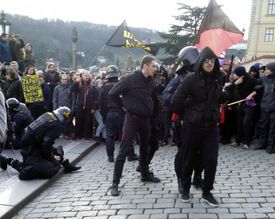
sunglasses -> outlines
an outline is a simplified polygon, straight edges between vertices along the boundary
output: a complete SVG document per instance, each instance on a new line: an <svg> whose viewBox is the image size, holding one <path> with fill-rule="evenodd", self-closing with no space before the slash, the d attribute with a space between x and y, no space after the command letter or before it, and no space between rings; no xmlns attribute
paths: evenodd
<svg viewBox="0 0 275 219"><path fill-rule="evenodd" d="M206 59L202 62L206 64L211 63L215 63L216 58L215 60L215 58L210 58L212 59Z"/></svg>

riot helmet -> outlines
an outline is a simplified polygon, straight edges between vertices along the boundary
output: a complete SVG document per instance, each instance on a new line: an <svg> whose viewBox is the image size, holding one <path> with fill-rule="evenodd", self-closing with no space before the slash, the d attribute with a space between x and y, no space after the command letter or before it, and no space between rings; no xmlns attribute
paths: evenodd
<svg viewBox="0 0 275 219"><path fill-rule="evenodd" d="M179 53L176 60L176 64L178 65L176 71L176 73L180 72L181 69L188 70L193 67L197 60L199 55L199 52L197 48L193 46L187 46L183 48L182 48Z"/></svg>
<svg viewBox="0 0 275 219"><path fill-rule="evenodd" d="M60 107L53 111L53 112L60 121L63 122L64 120L68 120L70 117L71 111L68 107L64 106Z"/></svg>
<svg viewBox="0 0 275 219"><path fill-rule="evenodd" d="M162 76L167 77L168 75L168 71L166 66L158 64L157 62L156 64L156 69L155 73L157 74L161 74Z"/></svg>
<svg viewBox="0 0 275 219"><path fill-rule="evenodd" d="M120 72L117 66L115 65L112 65L108 66L106 70L106 74L105 79L118 78L120 74Z"/></svg>
<svg viewBox="0 0 275 219"><path fill-rule="evenodd" d="M20 102L15 98L10 98L6 100L6 103L9 109L10 110L14 111L18 111L18 106L19 108Z"/></svg>

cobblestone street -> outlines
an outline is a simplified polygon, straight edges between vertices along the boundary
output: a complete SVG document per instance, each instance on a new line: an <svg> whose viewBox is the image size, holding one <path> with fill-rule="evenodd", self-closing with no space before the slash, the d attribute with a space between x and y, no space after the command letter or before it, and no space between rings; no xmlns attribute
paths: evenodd
<svg viewBox="0 0 275 219"><path fill-rule="evenodd" d="M126 219L138 218L143 219L152 218L222 218L275 218L275 155L269 155L263 151L247 150L225 146L220 146L219 163L216 176L215 190L212 191L220 203L219 208L212 208L201 202L201 191L191 188L191 203L183 203L178 193L176 178L174 170L174 157L178 148L170 146L160 147L152 161L151 168L156 176L160 178L161 182L157 184L149 183L142 183L140 180L140 174L135 171L138 162L126 162L124 168L123 177L120 184L121 196L115 197L111 197L109 189L112 179L113 163L107 162L106 150L104 145L100 145L84 158L78 165L82 166L81 170L72 174L64 175L20 211L14 218L83 218Z"/></svg>

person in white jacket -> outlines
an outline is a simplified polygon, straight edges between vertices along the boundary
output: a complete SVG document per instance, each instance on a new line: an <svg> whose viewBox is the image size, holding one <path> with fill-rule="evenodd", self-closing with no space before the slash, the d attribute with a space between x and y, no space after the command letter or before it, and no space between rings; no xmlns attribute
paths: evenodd
<svg viewBox="0 0 275 219"><path fill-rule="evenodd" d="M7 113L5 103L5 98L3 94L1 88L0 91L0 154L2 151L3 150L7 135Z"/></svg>

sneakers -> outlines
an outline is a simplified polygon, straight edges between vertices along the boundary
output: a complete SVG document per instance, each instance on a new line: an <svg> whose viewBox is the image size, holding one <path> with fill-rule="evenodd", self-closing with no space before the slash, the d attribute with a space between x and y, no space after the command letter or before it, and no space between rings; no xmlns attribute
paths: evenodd
<svg viewBox="0 0 275 219"><path fill-rule="evenodd" d="M5 156L0 154L0 166L2 170L7 170L7 163L8 165L7 157L5 157Z"/></svg>
<svg viewBox="0 0 275 219"><path fill-rule="evenodd" d="M108 161L112 163L113 161L114 163L114 157L112 156L108 156Z"/></svg>
<svg viewBox="0 0 275 219"><path fill-rule="evenodd" d="M211 192L203 192L202 196L202 200L208 204L209 205L213 207L218 207L218 202L214 197Z"/></svg>
<svg viewBox="0 0 275 219"><path fill-rule="evenodd" d="M158 183L161 181L160 179L151 174L147 175L149 176L141 177L141 181L143 182L147 182Z"/></svg>
<svg viewBox="0 0 275 219"><path fill-rule="evenodd" d="M189 202L190 198L190 190L185 188L183 188L181 195L181 200L184 202Z"/></svg>
<svg viewBox="0 0 275 219"><path fill-rule="evenodd" d="M249 145L245 144L242 146L242 149L249 149L251 147Z"/></svg>
<svg viewBox="0 0 275 219"><path fill-rule="evenodd" d="M120 192L119 194L118 187L118 185L116 184L114 184L110 187L111 191L111 195L114 196L119 196Z"/></svg>
<svg viewBox="0 0 275 219"><path fill-rule="evenodd" d="M128 156L127 159L129 161L135 161L139 159L139 156L135 154Z"/></svg>

